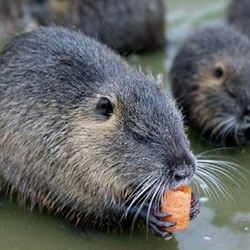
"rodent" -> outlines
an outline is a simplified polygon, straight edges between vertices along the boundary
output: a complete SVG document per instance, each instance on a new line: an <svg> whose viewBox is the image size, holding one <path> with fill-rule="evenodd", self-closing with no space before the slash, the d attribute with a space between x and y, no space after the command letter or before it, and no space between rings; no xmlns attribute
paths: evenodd
<svg viewBox="0 0 250 250"><path fill-rule="evenodd" d="M22 1L12 0L8 1L0 0L1 7L0 14L3 24L6 19L13 24L11 26L3 25L12 34L16 29L30 29L42 26L48 26L52 24L59 25L81 31L85 34L98 40L112 48L121 54L126 55L131 53L135 53L139 51L148 51L163 48L165 41L164 31L165 27L164 18L165 12L164 5L162 0L150 0L152 1L142 0L138 1L132 0L94 0L96 1L88 0L20 0Z"/></svg>
<svg viewBox="0 0 250 250"><path fill-rule="evenodd" d="M205 139L211 142L223 145L236 145L249 144L250 140L250 85L249 81L250 77L250 41L242 34L230 27L225 26L216 28L207 28L197 31L185 40L179 50L173 62L170 74L170 80L174 96L185 114L189 123L193 125Z"/></svg>
<svg viewBox="0 0 250 250"><path fill-rule="evenodd" d="M250 2L247 0L231 0L227 8L226 15L227 23L233 27L240 32L241 32L249 38L250 38Z"/></svg>
<svg viewBox="0 0 250 250"><path fill-rule="evenodd" d="M99 227L118 225L124 216L138 212L137 215L148 221L149 227L157 234L164 237L168 234L161 228L171 224L162 221L150 209L155 204L159 204L159 200L165 189L171 189L192 181L196 167L196 159L190 149L189 143L183 130L182 116L171 99L167 98L161 86L153 77L131 67L125 61L104 45L80 33L59 27L48 27L25 33L11 40L0 55L0 175L5 188L11 193L16 192L20 200L34 207L55 212L79 223L85 222Z"/></svg>

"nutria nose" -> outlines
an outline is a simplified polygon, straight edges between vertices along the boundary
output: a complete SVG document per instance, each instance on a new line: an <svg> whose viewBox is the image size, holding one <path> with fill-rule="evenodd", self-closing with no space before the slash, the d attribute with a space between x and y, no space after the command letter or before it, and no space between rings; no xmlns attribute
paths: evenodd
<svg viewBox="0 0 250 250"><path fill-rule="evenodd" d="M191 169L194 169L190 166L186 165L187 166L183 166L182 168L176 170L174 174L174 177L176 181L180 181L186 178L191 177L193 170Z"/></svg>
<svg viewBox="0 0 250 250"><path fill-rule="evenodd" d="M250 124L250 116L249 115L245 115L243 119L243 122L246 124Z"/></svg>
<svg viewBox="0 0 250 250"><path fill-rule="evenodd" d="M188 176L186 174L182 173L181 174L177 173L177 175L176 173L174 177L176 181L180 181L186 178Z"/></svg>

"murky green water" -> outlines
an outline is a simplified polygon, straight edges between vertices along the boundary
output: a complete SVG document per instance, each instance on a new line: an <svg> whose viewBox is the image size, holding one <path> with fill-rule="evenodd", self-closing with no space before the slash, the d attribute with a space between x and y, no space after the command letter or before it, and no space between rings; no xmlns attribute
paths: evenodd
<svg viewBox="0 0 250 250"><path fill-rule="evenodd" d="M114 249L138 249L149 250L153 249L184 250L236 250L250 250L250 173L243 171L246 178L246 184L240 188L232 181L225 177L222 177L230 192L232 198L225 198L221 193L217 199L206 195L204 192L200 193L203 203L200 216L195 220L185 232L177 233L174 239L167 241L156 238L142 230L136 229L132 235L125 232L123 235L107 234L88 229L77 229L67 223L62 219L53 217L52 215L40 214L36 211L30 212L19 206L16 202L6 198L0 199L0 250L64 250L69 249L76 250L81 249L85 250ZM183 38L195 28L202 27L208 25L218 25L224 22L223 18L226 0L167 0L168 8L168 30L169 42L168 51L138 56L133 56L130 60L133 64L140 65L145 68L149 68L155 73L163 73L167 75L171 59ZM223 159L229 156L238 163L250 171L250 148L245 147L231 150L222 151L219 155ZM194 151L198 153L212 149L200 141L198 136L191 128L189 131L190 137ZM239 177L237 173L233 173L232 177L236 180Z"/></svg>

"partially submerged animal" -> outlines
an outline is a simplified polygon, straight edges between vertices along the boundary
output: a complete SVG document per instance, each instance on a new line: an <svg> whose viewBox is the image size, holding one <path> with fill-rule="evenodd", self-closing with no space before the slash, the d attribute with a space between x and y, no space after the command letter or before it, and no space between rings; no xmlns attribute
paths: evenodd
<svg viewBox="0 0 250 250"><path fill-rule="evenodd" d="M174 224L160 220L167 215L160 212L160 201L165 190L172 189L191 182L196 168L196 159L190 149L188 141L183 131L182 117L172 101L165 94L154 78L132 68L126 62L105 46L79 33L61 27L39 29L16 37L5 47L0 56L0 168L1 184L11 193L16 192L20 200L40 209L46 209L60 214L80 224L84 222L101 227L118 226L127 220L138 217L143 219L154 233L163 237L169 234L162 229ZM197 198L193 198L190 218L197 216L199 203Z"/></svg>

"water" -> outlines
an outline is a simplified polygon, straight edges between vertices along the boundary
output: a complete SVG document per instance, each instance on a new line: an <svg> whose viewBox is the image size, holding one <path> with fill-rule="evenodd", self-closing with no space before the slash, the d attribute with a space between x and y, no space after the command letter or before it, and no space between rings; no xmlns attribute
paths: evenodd
<svg viewBox="0 0 250 250"><path fill-rule="evenodd" d="M212 198L203 192L200 193L202 204L201 213L197 219L191 223L190 227L185 232L177 233L173 239L166 241L154 237L143 230L137 229L132 234L126 231L122 234L104 233L89 229L78 229L67 223L62 219L46 214L39 214L36 210L31 213L24 208L8 198L2 198L0 201L0 250L79 250L120 249L149 250L153 249L184 250L218 250L250 250L250 172L243 171L247 181L239 189L234 182L225 177L224 180L231 194L231 198L225 198L221 193L216 200L216 197ZM132 64L139 65L146 69L150 69L154 74L161 73L166 77L172 59L181 41L194 29L210 25L221 25L224 21L224 12L227 0L168 0L168 30L169 42L167 51L147 54L143 55L130 57L129 60ZM223 159L230 157L244 168L250 170L250 148L245 147L232 150L217 151L217 154ZM193 129L189 129L189 135L194 152L198 153L212 149L214 147L208 146L198 139L200 138ZM239 175L234 173L232 178L236 179Z"/></svg>

